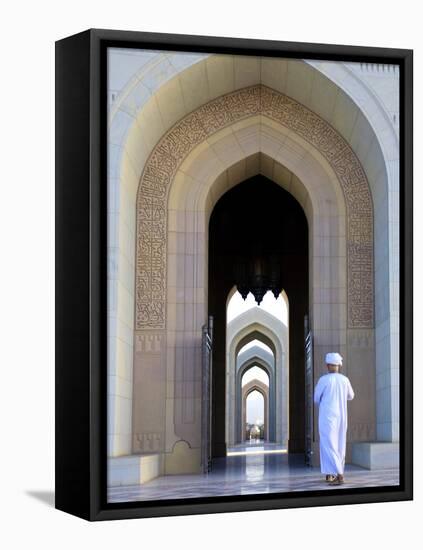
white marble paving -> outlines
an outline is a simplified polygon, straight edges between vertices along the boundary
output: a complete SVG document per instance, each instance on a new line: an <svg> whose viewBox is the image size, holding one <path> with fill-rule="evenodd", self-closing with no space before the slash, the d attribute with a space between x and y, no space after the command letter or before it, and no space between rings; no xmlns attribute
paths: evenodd
<svg viewBox="0 0 423 550"><path fill-rule="evenodd" d="M282 447L270 444L260 445L246 446L238 445L229 449L230 452L239 451L246 453L213 460L213 470L208 474L172 475L161 476L144 484L108 488L108 501L113 503L135 501L196 498L203 497L275 493L283 493L295 491L331 490L383 486L394 486L399 484L399 470L395 469L370 471L353 465L346 465L345 484L333 487L327 484L319 469L305 466L303 455L288 455ZM266 452L260 454L256 453L261 450Z"/></svg>

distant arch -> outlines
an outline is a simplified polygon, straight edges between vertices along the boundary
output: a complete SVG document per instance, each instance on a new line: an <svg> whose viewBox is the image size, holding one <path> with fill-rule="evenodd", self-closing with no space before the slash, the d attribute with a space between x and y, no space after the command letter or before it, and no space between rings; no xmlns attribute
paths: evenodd
<svg viewBox="0 0 423 550"><path fill-rule="evenodd" d="M268 399L269 388L259 380L254 379L247 383L242 390L242 429L239 438L241 442L245 440L246 412L246 402L248 397L253 391L257 391L263 396L264 404L264 437L265 441L269 441L269 397Z"/></svg>

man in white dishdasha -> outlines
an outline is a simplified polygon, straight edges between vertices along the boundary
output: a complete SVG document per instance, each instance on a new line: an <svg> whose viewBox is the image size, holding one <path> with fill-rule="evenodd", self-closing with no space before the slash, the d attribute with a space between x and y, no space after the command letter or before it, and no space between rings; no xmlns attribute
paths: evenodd
<svg viewBox="0 0 423 550"><path fill-rule="evenodd" d="M319 407L319 420L320 454L321 472L326 475L326 480L331 485L339 485L344 483L344 473L346 446L347 420L347 401L354 399L354 392L348 378L338 371L342 364L342 356L338 353L328 353L325 358L328 372L319 379L314 392L314 401Z"/></svg>

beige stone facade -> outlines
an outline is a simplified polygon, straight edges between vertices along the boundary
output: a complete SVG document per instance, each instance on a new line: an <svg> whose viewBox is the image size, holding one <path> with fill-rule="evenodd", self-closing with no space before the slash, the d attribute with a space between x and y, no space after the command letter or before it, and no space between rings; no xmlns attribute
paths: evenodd
<svg viewBox="0 0 423 550"><path fill-rule="evenodd" d="M255 174L264 175L291 193L304 209L309 229L309 293L310 317L314 338L314 371L316 379L323 371L325 352L337 349L342 355L357 396L350 409L349 442L398 441L398 225L398 152L397 105L380 101L374 91L376 81L352 65L238 56L144 53L127 60L124 53L112 50L108 62L127 66L127 77L109 86L115 99L110 105L109 132L109 211L108 216L109 284L109 398L108 451L113 472L131 457L150 456L149 471L159 474L196 472L200 471L201 419L201 327L207 320L208 272L208 222L215 204L224 193ZM283 330L278 330L276 362L277 411L276 430L284 442L288 437L287 402L287 368L289 357ZM399 77L393 70L384 76L395 84ZM230 421L226 426L228 443L234 440ZM234 365L235 355L228 352L227 365ZM229 377L227 399L229 404L233 389ZM249 332L270 330L260 324Z"/></svg>

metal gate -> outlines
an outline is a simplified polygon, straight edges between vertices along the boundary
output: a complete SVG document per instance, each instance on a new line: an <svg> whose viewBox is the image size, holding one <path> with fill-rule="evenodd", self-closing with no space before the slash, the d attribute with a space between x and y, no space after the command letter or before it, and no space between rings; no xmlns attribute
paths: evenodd
<svg viewBox="0 0 423 550"><path fill-rule="evenodd" d="M304 322L305 348L305 462L307 466L312 466L314 432L314 405L313 398L314 388L313 365L313 343L312 332L310 328L308 315L305 315Z"/></svg>
<svg viewBox="0 0 423 550"><path fill-rule="evenodd" d="M213 332L213 317L209 315L208 322L202 328L202 433L201 461L203 474L211 471L211 445L212 423L212 354Z"/></svg>

